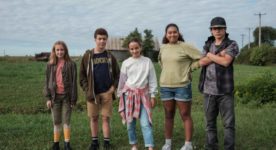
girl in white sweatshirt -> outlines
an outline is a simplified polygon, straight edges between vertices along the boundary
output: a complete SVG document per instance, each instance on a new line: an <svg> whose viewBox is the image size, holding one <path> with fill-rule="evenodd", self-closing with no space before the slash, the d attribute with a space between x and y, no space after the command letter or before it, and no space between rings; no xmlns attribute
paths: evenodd
<svg viewBox="0 0 276 150"><path fill-rule="evenodd" d="M155 95L157 92L157 83L156 76L154 68L152 61L148 58L141 55L141 42L137 39L132 39L128 45L131 56L122 63L120 77L117 94L120 99L119 108L119 112L122 118L123 124L127 123L129 142L132 146L131 150L137 150L137 140L135 128L137 119L140 118L140 125L142 129L143 136L145 145L150 150L152 150L154 146L153 136L152 129L152 119L151 108L153 108L155 104Z"/></svg>

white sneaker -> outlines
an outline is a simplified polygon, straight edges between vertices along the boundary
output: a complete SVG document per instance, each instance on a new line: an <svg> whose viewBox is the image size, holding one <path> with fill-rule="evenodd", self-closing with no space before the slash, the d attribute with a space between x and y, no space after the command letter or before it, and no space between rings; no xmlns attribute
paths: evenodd
<svg viewBox="0 0 276 150"><path fill-rule="evenodd" d="M187 145L187 143L185 146L184 144L180 150L193 150L193 148L191 144Z"/></svg>
<svg viewBox="0 0 276 150"><path fill-rule="evenodd" d="M164 146L163 144L162 150L171 150L171 145L167 144L165 144Z"/></svg>

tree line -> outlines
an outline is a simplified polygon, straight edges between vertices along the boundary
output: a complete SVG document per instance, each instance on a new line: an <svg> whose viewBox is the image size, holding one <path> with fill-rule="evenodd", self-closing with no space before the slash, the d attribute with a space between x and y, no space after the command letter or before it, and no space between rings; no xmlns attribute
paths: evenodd
<svg viewBox="0 0 276 150"><path fill-rule="evenodd" d="M255 28L254 32L253 30L254 41L250 43L251 47L252 48L248 48L248 44L241 48L241 50L240 54L237 59L237 63L254 65L261 66L267 65L276 64L276 49L275 45L276 35L276 28L271 27L267 26L263 26L265 27L261 27L262 34L261 35L261 43L262 43L260 47L258 47L259 35L258 37L259 32L259 28Z"/></svg>

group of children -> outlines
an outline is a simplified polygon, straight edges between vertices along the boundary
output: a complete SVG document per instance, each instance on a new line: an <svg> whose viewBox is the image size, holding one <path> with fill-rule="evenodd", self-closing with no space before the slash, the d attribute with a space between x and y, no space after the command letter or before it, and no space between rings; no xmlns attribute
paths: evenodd
<svg viewBox="0 0 276 150"><path fill-rule="evenodd" d="M101 112L103 136L104 137L103 148L107 150L112 148L110 142L110 118L112 115L112 101L115 100L115 96L119 97L119 104L118 111L122 119L123 124L127 125L129 144L131 144L131 150L137 150L136 122L139 118L145 146L150 150L154 150L154 142L152 130L152 109L155 105L156 101L155 96L157 93L157 81L154 66L150 59L141 55L142 47L140 39L131 39L128 44L128 48L131 55L128 59L124 60L120 69L115 58L110 52L105 50L108 37L107 31L102 28L97 28L94 34L96 47L86 51L82 58L80 66L79 79L80 85L85 93L87 104L87 111L90 122L91 135L92 141L88 150L98 150L100 146L98 138L98 128L99 116ZM196 48L189 44L185 43L183 38L176 24L170 24L166 27L164 37L159 56L159 60L162 70L160 77L160 92L165 112L165 143L161 150L171 150L171 143L175 111L177 105L185 130L185 143L180 150L193 150L191 140L192 140L193 124L191 116L191 102L192 98L191 81L191 71L202 66L207 66L217 60L212 60L215 54L209 54L209 50L203 57ZM64 139L64 150L71 150L70 141L70 118L72 109L75 105L77 100L77 73L76 64L70 59L67 46L63 41L57 41L53 46L49 62L47 65L46 74L45 95L47 99L46 106L51 109L54 128L54 137L53 150L59 150L60 129L63 125ZM219 52L216 52L219 57L231 56L234 57L236 53L232 55L226 47ZM226 25L221 27L221 22L217 22L216 26L211 26L210 29L222 27L218 30L226 29ZM217 143L208 143L212 145Z"/></svg>

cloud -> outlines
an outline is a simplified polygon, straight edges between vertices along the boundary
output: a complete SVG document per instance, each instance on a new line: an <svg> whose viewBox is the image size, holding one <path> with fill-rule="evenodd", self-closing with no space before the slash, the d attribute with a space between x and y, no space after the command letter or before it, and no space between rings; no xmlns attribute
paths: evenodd
<svg viewBox="0 0 276 150"><path fill-rule="evenodd" d="M276 1L272 0L246 0L242 1L238 0L225 1L217 0L201 0L197 1L179 0L170 1L158 0L134 0L130 1L126 0L118 0L114 1L110 0L103 1L93 0L68 1L64 0L57 1L53 0L45 1L25 0L23 1L0 1L0 49L6 49L7 53L13 55L23 55L27 54L32 55L43 50L50 50L53 43L57 40L64 40L69 46L72 55L81 55L85 50L94 46L93 39L93 33L96 28L101 27L106 28L111 36L125 36L137 26L141 33L144 29L151 29L154 35L161 40L164 33L164 29L167 24L173 22L177 24L184 36L185 40L194 43L196 47L201 48L205 40L210 33L208 29L210 20L216 16L222 16L226 19L231 38L241 43L241 33L248 34L247 27L252 27L254 28L258 26L258 17L253 14L260 12L265 12L266 14L262 19L263 25L276 27Z"/></svg>

